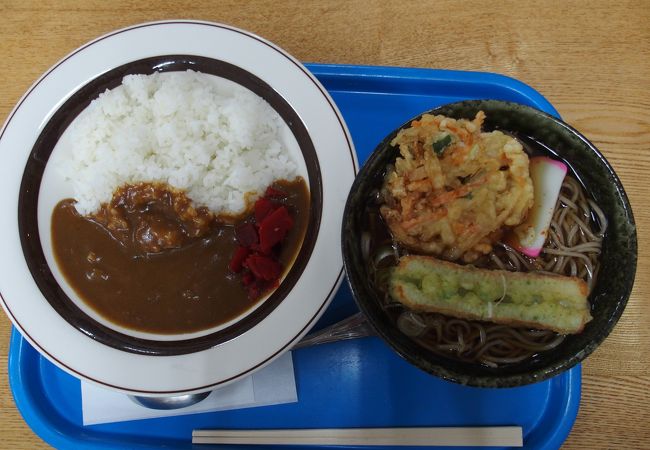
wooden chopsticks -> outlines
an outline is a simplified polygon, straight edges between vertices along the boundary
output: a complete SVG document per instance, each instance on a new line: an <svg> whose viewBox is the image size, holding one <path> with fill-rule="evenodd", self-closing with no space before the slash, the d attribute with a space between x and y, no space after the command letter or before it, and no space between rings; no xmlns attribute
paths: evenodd
<svg viewBox="0 0 650 450"><path fill-rule="evenodd" d="M326 445L339 446L346 445L369 446L461 446L484 447L494 446L507 447L523 447L522 428L517 426L504 426L502 427L428 427L406 428L355 428L321 429L229 430L193 430L192 443L199 444L295 445Z"/></svg>

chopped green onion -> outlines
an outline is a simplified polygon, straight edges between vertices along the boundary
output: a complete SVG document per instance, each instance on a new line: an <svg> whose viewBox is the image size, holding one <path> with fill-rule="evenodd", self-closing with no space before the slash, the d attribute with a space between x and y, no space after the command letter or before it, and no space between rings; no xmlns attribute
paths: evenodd
<svg viewBox="0 0 650 450"><path fill-rule="evenodd" d="M442 155L442 154L446 148L446 147L450 145L452 141L452 137L448 134L447 134L433 143L432 146L433 150L438 156Z"/></svg>

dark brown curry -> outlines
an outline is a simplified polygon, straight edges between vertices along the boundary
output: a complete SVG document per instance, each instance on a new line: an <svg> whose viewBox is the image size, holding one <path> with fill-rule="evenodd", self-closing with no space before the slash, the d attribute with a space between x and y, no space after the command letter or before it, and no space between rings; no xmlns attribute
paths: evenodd
<svg viewBox="0 0 650 450"><path fill-rule="evenodd" d="M88 218L78 214L71 199L62 200L55 208L52 218L52 246L58 266L68 282L85 302L106 319L127 328L154 333L169 334L194 332L222 324L240 315L258 302L259 298L251 297L238 276L229 269L229 263L238 246L235 234L236 227L251 220L250 216L237 218L232 224L216 218L206 209L193 207L184 193L160 184L143 183L118 189L111 202ZM274 252L285 273L289 269L299 250L307 228L309 213L309 192L304 180L299 178L293 181L279 181L272 186L287 195L279 201L289 210L295 224Z"/></svg>

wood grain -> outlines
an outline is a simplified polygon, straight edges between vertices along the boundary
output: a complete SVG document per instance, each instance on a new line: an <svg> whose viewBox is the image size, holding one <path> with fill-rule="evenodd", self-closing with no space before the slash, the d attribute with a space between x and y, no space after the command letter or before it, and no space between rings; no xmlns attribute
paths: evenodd
<svg viewBox="0 0 650 450"><path fill-rule="evenodd" d="M0 60L4 62L0 77L0 120L4 120L26 89L57 60L87 41L112 30L144 21L177 18L191 18L221 22L247 29L273 41L303 61L439 68L496 72L520 79L545 95L567 121L588 136L610 161L624 184L633 207L638 230L639 256L636 282L628 306L613 334L584 364L583 397L578 419L564 447L568 449L650 448L650 377L646 374L650 363L650 255L648 247L650 224L649 178L650 162L650 1L604 1L572 2L547 0L487 2L483 0L396 2L376 0L354 1L261 1L243 2L149 1L105 1L2 0L0 24ZM0 447L16 449L48 448L28 429L13 404L5 370L0 370ZM6 368L10 323L0 314L0 364Z"/></svg>

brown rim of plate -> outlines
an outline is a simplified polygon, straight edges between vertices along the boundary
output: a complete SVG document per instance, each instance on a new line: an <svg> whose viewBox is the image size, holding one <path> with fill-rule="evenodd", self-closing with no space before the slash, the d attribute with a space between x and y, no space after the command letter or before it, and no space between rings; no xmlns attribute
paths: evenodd
<svg viewBox="0 0 650 450"><path fill-rule="evenodd" d="M198 352L230 340L252 328L270 314L288 294L300 277L310 258L317 238L320 225L322 208L322 182L317 154L308 132L298 115L283 97L264 81L242 68L220 60L195 55L162 55L131 62L113 69L92 80L74 93L56 112L45 126L33 147L22 177L18 206L18 221L21 244L28 267L36 283L44 297L60 316L82 333L103 344L123 351L154 356L170 356ZM309 222L300 250L292 266L280 286L250 314L224 329L193 339L160 341L134 337L114 330L100 323L82 311L64 292L55 279L46 261L39 236L37 209L41 181L48 160L58 140L69 125L100 93L118 86L125 75L192 70L226 78L249 89L267 101L278 113L288 125L299 145L306 165L309 179L310 199Z"/></svg>

